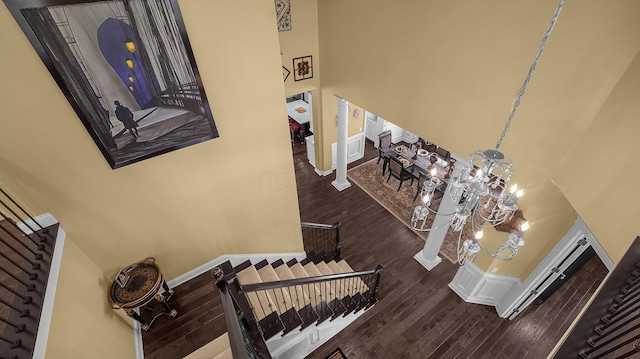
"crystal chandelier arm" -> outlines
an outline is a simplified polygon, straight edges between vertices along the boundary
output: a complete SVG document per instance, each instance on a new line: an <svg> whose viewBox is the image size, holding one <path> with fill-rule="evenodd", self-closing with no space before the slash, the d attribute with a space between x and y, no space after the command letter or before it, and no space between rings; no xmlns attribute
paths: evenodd
<svg viewBox="0 0 640 359"><path fill-rule="evenodd" d="M496 144L496 150L498 150L507 132L509 127L512 120L515 115L516 109L518 107L525 92L530 79L549 37L556 22L557 18L561 11L565 0L560 0L560 1L554 13L553 17L545 34L543 38L537 53L526 77L523 84L520 89L518 93L517 97L514 103L510 114L502 132L499 139Z"/></svg>

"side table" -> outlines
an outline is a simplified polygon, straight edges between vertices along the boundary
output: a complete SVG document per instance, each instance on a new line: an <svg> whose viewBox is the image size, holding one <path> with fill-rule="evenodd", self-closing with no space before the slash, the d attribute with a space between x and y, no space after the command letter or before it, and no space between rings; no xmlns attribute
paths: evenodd
<svg viewBox="0 0 640 359"><path fill-rule="evenodd" d="M127 315L140 322L143 330L148 331L155 320L162 315L167 315L173 317L177 317L177 311L172 309L168 303L174 292L167 284L163 277L160 269L156 263L154 258L148 258L143 261L133 264L128 267L121 270L110 286L108 295L114 310L123 309ZM161 288L165 289L165 293L160 293Z"/></svg>

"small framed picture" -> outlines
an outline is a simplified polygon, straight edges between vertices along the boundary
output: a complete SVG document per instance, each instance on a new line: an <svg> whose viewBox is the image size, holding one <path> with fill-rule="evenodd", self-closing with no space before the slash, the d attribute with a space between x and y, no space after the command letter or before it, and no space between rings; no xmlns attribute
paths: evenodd
<svg viewBox="0 0 640 359"><path fill-rule="evenodd" d="M313 71L312 56L309 55L304 57L294 58L293 60L293 64L294 80L297 81L313 78Z"/></svg>

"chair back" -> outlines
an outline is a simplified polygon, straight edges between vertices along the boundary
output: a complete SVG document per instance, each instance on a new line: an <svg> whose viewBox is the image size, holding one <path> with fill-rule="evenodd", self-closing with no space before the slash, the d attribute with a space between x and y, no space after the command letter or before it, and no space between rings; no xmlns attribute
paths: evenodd
<svg viewBox="0 0 640 359"><path fill-rule="evenodd" d="M446 161L448 161L450 157L450 152L447 150L441 147L439 147L436 149L436 153L442 158Z"/></svg>
<svg viewBox="0 0 640 359"><path fill-rule="evenodd" d="M393 174L397 176L399 176L403 169L403 166L401 162L396 158L391 156L390 158L389 156L389 171Z"/></svg>
<svg viewBox="0 0 640 359"><path fill-rule="evenodd" d="M392 141L392 134L390 130L388 130L379 134L379 148L387 148L391 147Z"/></svg>
<svg viewBox="0 0 640 359"><path fill-rule="evenodd" d="M423 148L429 152L436 152L437 148L438 148L435 144L427 142L427 144L422 146L424 147Z"/></svg>

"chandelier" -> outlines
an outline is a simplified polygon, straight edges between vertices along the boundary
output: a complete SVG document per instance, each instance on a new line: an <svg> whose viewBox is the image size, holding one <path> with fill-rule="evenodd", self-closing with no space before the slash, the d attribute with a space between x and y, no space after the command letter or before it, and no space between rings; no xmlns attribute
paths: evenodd
<svg viewBox="0 0 640 359"><path fill-rule="evenodd" d="M525 191L517 189L517 184L507 188L514 171L511 159L506 158L499 149L524 94L533 72L565 1L560 0L523 84L519 90L507 121L494 149L478 150L471 154L459 174L450 181L448 190L451 200L455 205L455 210L451 213L437 215L452 216L447 224L453 232L458 232L458 261L461 266L469 259L473 261L481 250L497 259L507 261L513 259L525 242L522 237L529 226L527 222L522 223L517 233L510 233L505 242L492 251L485 247L480 240L483 234L482 228L486 226L494 227L512 220L518 208L517 201ZM431 171L429 180L424 183L421 192L421 205L415 208L410 225L417 231L431 231L438 227L428 227L427 216L431 213L438 213L431 206L435 191L439 184L434 167ZM463 236L472 237L463 240Z"/></svg>

